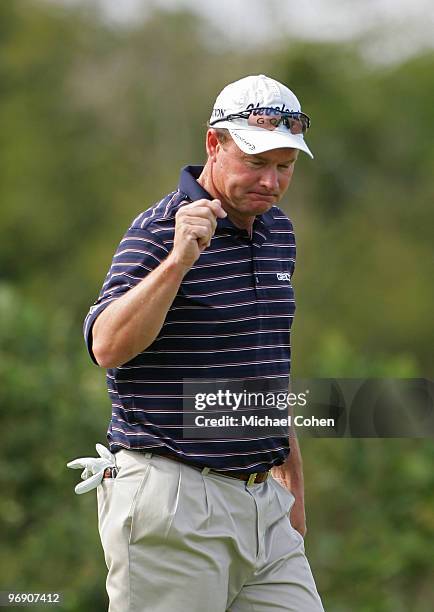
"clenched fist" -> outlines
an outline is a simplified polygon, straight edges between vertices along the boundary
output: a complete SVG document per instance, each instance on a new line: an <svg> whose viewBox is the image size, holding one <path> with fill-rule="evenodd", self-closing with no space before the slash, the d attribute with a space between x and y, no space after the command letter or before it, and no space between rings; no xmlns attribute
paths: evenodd
<svg viewBox="0 0 434 612"><path fill-rule="evenodd" d="M172 255L180 263L184 266L189 269L199 257L202 251L209 246L217 225L217 218L225 218L227 214L222 207L220 201L216 199L211 201L206 199L201 199L181 207L176 214L175 221L175 234Z"/></svg>

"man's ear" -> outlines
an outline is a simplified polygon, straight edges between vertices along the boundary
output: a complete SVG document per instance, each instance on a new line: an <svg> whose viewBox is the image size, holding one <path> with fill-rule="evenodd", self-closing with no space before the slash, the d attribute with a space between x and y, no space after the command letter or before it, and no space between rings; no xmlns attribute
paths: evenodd
<svg viewBox="0 0 434 612"><path fill-rule="evenodd" d="M221 146L218 140L216 133L214 129L210 128L207 132L206 137L206 148L209 159L210 158L215 162L216 160L218 148Z"/></svg>

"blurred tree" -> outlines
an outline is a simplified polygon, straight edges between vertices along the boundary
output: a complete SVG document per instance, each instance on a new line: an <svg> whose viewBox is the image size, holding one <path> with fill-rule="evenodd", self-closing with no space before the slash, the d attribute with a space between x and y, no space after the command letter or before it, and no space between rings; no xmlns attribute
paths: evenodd
<svg viewBox="0 0 434 612"><path fill-rule="evenodd" d="M302 443L306 488L306 500L308 515L308 530L306 548L317 579L319 589L325 596L325 607L336 612L405 612L410 611L431 612L434 599L432 548L430 544L434 537L434 477L432 467L434 448L431 440L365 440L345 439L335 440L303 439Z"/></svg>
<svg viewBox="0 0 434 612"><path fill-rule="evenodd" d="M71 473L65 468L68 459L89 454L98 440L104 441L106 425L110 413L105 396L102 370L96 378L79 344L80 339L66 309L57 309L55 313L44 312L24 299L21 292L3 284L0 288L0 398L3 438L0 455L0 466L2 495L0 499L0 532L2 536L0 563L1 589L68 591L64 610L103 609L104 562L95 526L96 507L94 494L78 498L72 492L79 472Z"/></svg>
<svg viewBox="0 0 434 612"><path fill-rule="evenodd" d="M297 84L304 107L314 117L309 142L316 156L315 163L298 167L287 209L294 220L298 239L298 260L294 282L297 288L298 308L293 337L298 370L314 375L321 338L331 330L338 328L355 353L376 356L408 355L414 364L411 371L430 376L434 338L430 314L434 300L434 286L431 279L433 206L434 190L432 168L434 161L432 142L434 138L433 106L428 93L434 90L434 53L414 58L402 65L385 69L375 69L362 61L351 47L329 44L296 46L274 58L277 76L285 82ZM351 375L362 377L365 373L356 367Z"/></svg>

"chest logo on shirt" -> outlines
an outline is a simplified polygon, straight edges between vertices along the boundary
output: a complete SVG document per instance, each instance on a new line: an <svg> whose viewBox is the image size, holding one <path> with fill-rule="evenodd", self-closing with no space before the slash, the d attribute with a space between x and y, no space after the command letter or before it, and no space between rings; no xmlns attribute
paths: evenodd
<svg viewBox="0 0 434 612"><path fill-rule="evenodd" d="M277 273L277 279L280 280L284 280L289 281L291 280L291 276L290 273L286 272L284 273Z"/></svg>

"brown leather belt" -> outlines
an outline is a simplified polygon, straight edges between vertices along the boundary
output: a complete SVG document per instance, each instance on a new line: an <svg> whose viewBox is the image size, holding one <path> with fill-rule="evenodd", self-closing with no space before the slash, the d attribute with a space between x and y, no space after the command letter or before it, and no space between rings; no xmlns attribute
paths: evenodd
<svg viewBox="0 0 434 612"><path fill-rule="evenodd" d="M253 473L247 473L235 471L223 471L207 468L202 468L193 464L186 459L171 455L161 454L156 454L156 456L162 456L166 458L186 465L201 471L207 470L207 473L214 473L224 477L233 478L247 482L249 485L262 483L267 479L270 473L269 471ZM117 468L107 468L104 472L103 478L115 478L117 474Z"/></svg>
<svg viewBox="0 0 434 612"><path fill-rule="evenodd" d="M159 456L164 456L164 457L178 462L199 470L202 471L206 469L208 473L214 473L219 475L244 481L248 483L249 485L254 484L258 484L264 482L268 477L270 473L269 471L264 472L248 473L241 472L235 471L223 471L212 469L206 468L202 468L193 464L187 460L184 459L177 456L169 455L156 455Z"/></svg>

